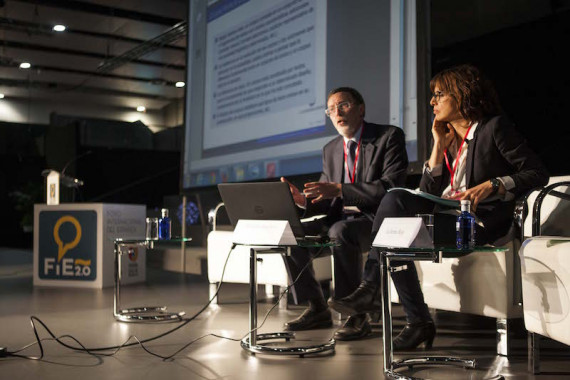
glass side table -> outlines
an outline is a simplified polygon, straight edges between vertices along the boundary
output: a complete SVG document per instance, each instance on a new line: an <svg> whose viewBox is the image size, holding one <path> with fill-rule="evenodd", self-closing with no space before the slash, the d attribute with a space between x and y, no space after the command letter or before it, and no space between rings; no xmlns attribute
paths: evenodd
<svg viewBox="0 0 570 380"><path fill-rule="evenodd" d="M473 252L503 252L507 249L487 246L476 247L472 250L463 250L452 247L418 248L400 248L381 246L376 246L380 251L380 279L382 310L383 350L383 367L384 373L388 378L397 379L418 379L413 377L409 377L401 373L395 371L399 368L406 367L411 368L416 365L452 365L467 368L475 368L476 364L474 359L464 359L453 357L440 356L407 358L396 361L393 358L392 325L391 305L389 275L391 269L390 264L390 260L404 261L409 261L413 264L414 261L431 261L439 264L443 258L457 258L465 256ZM504 379L503 375L497 375L487 378L488 380Z"/></svg>
<svg viewBox="0 0 570 380"><path fill-rule="evenodd" d="M121 257L122 255L121 246L131 246L135 245L142 246L150 250L154 248L155 244L159 244L163 242L170 242L179 243L191 241L191 238L176 238L168 240L132 239L119 239L114 239L114 267L115 271L114 280L114 311L113 309L114 318L123 322L175 322L181 319L185 312L168 312L166 306L144 306L125 309L121 309L121 301L120 296L121 284L122 262Z"/></svg>
<svg viewBox="0 0 570 380"><path fill-rule="evenodd" d="M328 351L334 351L336 342L332 339L325 343L308 346L286 347L278 347L274 345L265 345L259 342L268 340L283 339L289 341L295 338L295 333L286 331L282 332L266 333L258 334L257 317L257 253L268 254L275 253L290 256L292 246L283 245L281 246L267 246L239 244L250 247L250 283L249 306L249 323L250 330L248 336L242 339L241 343L241 347L252 354L289 355L297 355L301 357L311 354L315 354ZM297 243L299 247L310 248L327 248L335 245L335 242L319 243L312 241L305 241Z"/></svg>

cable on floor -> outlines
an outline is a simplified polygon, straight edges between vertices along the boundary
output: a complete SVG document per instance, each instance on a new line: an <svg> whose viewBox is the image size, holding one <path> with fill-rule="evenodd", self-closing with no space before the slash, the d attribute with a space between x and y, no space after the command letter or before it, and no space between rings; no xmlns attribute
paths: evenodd
<svg viewBox="0 0 570 380"><path fill-rule="evenodd" d="M140 340L136 335L129 336L125 342L120 345L94 348L86 348L78 339L68 334L57 337L46 324L37 317L33 316L30 317L33 331L36 341L13 351L4 350L4 355L0 357L16 357L33 360L42 360L44 356L44 350L42 342L52 340L69 349L86 353L95 356L113 356L119 352L122 348L138 345L146 352L151 355L166 361L173 360L175 356L196 342L210 336L231 341L240 342L243 338L240 339L223 336L211 333L199 337L192 340L168 356L161 355L154 352L145 346L146 343L162 338L182 328L195 319L207 309L212 302L217 296L223 283L223 279L230 256L236 244L233 244L229 251L224 264L219 284L214 294L204 306L196 313L192 317L183 319L183 323L165 332L150 338ZM281 293L276 302L265 315L260 325L243 335L244 338L262 327L271 313L279 304L281 300L297 282L306 269L312 264L314 260L320 256L324 249L322 247L311 258L301 270L292 283ZM41 352L39 356L30 356L19 354L19 353L37 344ZM50 336L50 338L40 338L36 324L36 322L40 324ZM79 346L74 346L64 342L65 337L70 339ZM113 351L108 353L102 351Z"/></svg>
<svg viewBox="0 0 570 380"><path fill-rule="evenodd" d="M170 334L182 328L195 319L208 308L208 307L217 296L223 283L223 279L225 274L226 269L231 253L235 247L235 243L229 251L222 270L221 279L215 293L201 309L191 317L183 319L181 324L165 332L150 338L142 340L135 336L131 336L123 343L119 345L104 347L92 348L88 348L71 335L63 335L59 337L54 334L45 323L35 316L30 317L32 328L36 341L20 348L14 351L5 350L5 357L13 356L33 360L41 360L44 355L44 351L42 341L49 339L55 341L64 347L77 351L82 351L92 355L109 356L115 355L121 348L139 345L148 352L144 344L161 338ZM21 352L37 344L41 352L39 356L30 356L18 354ZM40 339L36 325L36 321L44 328L51 338ZM61 340L64 338L69 338L75 342L80 346L73 346ZM104 353L100 351L109 351L114 350L112 353ZM129 342L132 338L136 342Z"/></svg>

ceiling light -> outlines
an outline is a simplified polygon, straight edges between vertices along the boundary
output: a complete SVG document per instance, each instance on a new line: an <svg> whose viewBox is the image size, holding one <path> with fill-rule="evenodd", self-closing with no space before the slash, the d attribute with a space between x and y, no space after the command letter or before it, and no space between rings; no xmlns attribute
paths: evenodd
<svg viewBox="0 0 570 380"><path fill-rule="evenodd" d="M179 81L175 83L175 86L179 88L183 87L185 86L185 82L181 81Z"/></svg>
<svg viewBox="0 0 570 380"><path fill-rule="evenodd" d="M144 112L146 111L146 107L142 106L138 106L136 110L139 112Z"/></svg>
<svg viewBox="0 0 570 380"><path fill-rule="evenodd" d="M23 69L29 69L31 66L31 64L27 62L22 62L19 67Z"/></svg>
<svg viewBox="0 0 570 380"><path fill-rule="evenodd" d="M3 99L5 96L3 93L0 93L0 99Z"/></svg>
<svg viewBox="0 0 570 380"><path fill-rule="evenodd" d="M53 31L60 32L62 32L66 30L66 26L64 25L59 24L54 26L53 27Z"/></svg>

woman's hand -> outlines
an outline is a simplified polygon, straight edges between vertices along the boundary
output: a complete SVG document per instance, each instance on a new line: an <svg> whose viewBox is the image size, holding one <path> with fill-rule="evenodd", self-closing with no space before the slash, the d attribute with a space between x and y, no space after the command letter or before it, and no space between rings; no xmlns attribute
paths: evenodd
<svg viewBox="0 0 570 380"><path fill-rule="evenodd" d="M299 189L283 177L280 178L280 181L288 184L294 201L297 206L302 207L306 207L306 198L303 193L299 191Z"/></svg>
<svg viewBox="0 0 570 380"><path fill-rule="evenodd" d="M434 139L434 143L430 157L428 162L428 166L433 169L433 168L442 163L445 149L447 149L455 137L455 129L448 123L434 120L432 127L432 135Z"/></svg>
<svg viewBox="0 0 570 380"><path fill-rule="evenodd" d="M455 137L455 131L451 124L445 122L434 120L432 127L432 135L434 139L434 146L438 146L438 147L442 152L447 149Z"/></svg>
<svg viewBox="0 0 570 380"><path fill-rule="evenodd" d="M471 201L471 210L476 211L478 203L489 197L489 196L493 194L493 187L490 181L486 181L478 185L463 192L459 193L452 197L452 199L463 200L467 199ZM500 194L504 194L505 190L503 185L501 182L498 193Z"/></svg>

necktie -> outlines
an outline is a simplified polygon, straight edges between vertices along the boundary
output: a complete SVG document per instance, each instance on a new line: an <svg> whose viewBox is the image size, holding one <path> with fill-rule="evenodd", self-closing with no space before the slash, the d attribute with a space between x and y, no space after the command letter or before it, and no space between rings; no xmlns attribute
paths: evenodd
<svg viewBox="0 0 570 380"><path fill-rule="evenodd" d="M350 139L347 143L347 172L345 175L345 181L346 183L350 183L350 177L351 176L354 176L353 170L356 169L354 165L357 146L358 145L355 141L351 140ZM349 172L350 170L350 175L349 177Z"/></svg>

